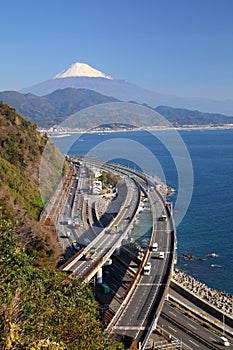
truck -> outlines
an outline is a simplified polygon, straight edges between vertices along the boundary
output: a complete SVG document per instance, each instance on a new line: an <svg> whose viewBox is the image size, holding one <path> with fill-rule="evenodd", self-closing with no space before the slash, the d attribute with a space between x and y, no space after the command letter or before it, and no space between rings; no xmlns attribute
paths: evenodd
<svg viewBox="0 0 233 350"><path fill-rule="evenodd" d="M70 225L72 224L72 219L70 218L67 219L67 224Z"/></svg>
<svg viewBox="0 0 233 350"><path fill-rule="evenodd" d="M96 253L96 248L93 247L91 248L90 249L85 255L86 260L92 260L94 256Z"/></svg>

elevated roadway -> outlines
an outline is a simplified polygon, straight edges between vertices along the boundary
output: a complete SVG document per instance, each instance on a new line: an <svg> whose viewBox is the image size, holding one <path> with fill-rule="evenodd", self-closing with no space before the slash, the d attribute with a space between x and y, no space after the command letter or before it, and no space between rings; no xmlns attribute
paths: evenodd
<svg viewBox="0 0 233 350"><path fill-rule="evenodd" d="M136 339L145 345L150 335L157 323L169 285L175 258L175 229L173 220L170 209L167 205L163 196L157 189L158 184L155 178L147 176L145 174L131 170L127 168L108 163L101 164L101 168L119 174L125 182L127 189L127 193L122 205L117 215L106 228L100 229L95 238L78 252L75 256L62 267L62 270L90 281L93 277L109 259L116 249L120 247L128 237L128 232L130 231L140 209L141 196L146 197L149 203L153 220L151 237L140 266L119 309L113 318L108 328L109 332L124 334ZM81 161L89 167L93 166L100 166L100 162L90 159L82 158ZM143 275L143 268L147 262L151 262L151 271L149 276ZM73 208L75 204L75 189L70 195L69 204ZM155 240L158 244L158 252L152 252L150 248ZM162 251L163 257L158 256ZM71 209L70 214L71 216L74 209ZM94 254L90 254L94 247ZM84 198L84 203L89 199Z"/></svg>
<svg viewBox="0 0 233 350"><path fill-rule="evenodd" d="M102 229L100 233L83 249L76 256L70 263L64 266L63 271L68 271L75 275L84 277L88 282L111 256L116 249L120 247L128 232L131 228L131 223L140 207L141 191L138 185L131 179L125 177L125 181L127 189L127 194L121 209L117 215L107 227ZM95 253L91 255L91 250L95 249ZM86 259L87 256L90 256L90 259Z"/></svg>

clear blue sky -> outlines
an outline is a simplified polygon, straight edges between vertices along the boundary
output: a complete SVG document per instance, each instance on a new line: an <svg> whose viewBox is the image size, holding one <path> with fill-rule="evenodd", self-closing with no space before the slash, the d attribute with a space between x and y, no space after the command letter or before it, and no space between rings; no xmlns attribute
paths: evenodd
<svg viewBox="0 0 233 350"><path fill-rule="evenodd" d="M21 89L48 79L77 61L86 63L118 79L124 79L148 89L163 93L181 96L190 96L207 97L215 99L233 98L233 0L19 0L2 0L1 7L0 32L1 36L0 91Z"/></svg>

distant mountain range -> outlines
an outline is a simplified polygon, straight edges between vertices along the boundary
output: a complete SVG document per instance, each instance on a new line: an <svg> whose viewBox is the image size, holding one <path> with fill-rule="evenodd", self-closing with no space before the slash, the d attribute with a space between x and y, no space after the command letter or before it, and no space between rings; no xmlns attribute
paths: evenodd
<svg viewBox="0 0 233 350"><path fill-rule="evenodd" d="M116 98L103 95L94 91L85 89L66 88L54 91L50 94L43 96L37 96L31 93L25 94L13 91L0 92L0 100L16 108L17 112L24 115L31 121L35 122L42 128L48 128L52 126L61 124L65 125L65 121L69 120L70 126L78 128L91 128L101 124L118 123L116 122L144 127L142 126L147 126L162 125L166 121L160 118L159 114L163 116L174 126L187 125L220 125L233 123L233 118L219 114L207 113L185 109L168 107L169 106L160 106L154 108L134 102L128 103L122 103Z"/></svg>
<svg viewBox="0 0 233 350"><path fill-rule="evenodd" d="M202 98L180 97L163 94L156 92L150 91L130 83L124 80L118 80L84 63L77 62L73 64L65 70L59 73L52 78L40 83L22 90L19 92L26 93L31 93L39 96L43 96L49 94L55 90L62 89L69 87L91 89L107 96L112 96L122 101L127 101L132 100L141 103L146 103L154 108L161 105L171 106L177 108L184 108L198 110L205 112L218 113L226 115L233 115L233 100L227 100L223 101L219 100L214 100Z"/></svg>
<svg viewBox="0 0 233 350"><path fill-rule="evenodd" d="M115 102L119 100L111 97L104 96L94 91L83 89L65 88L67 89L57 90L50 94L45 96L37 96L30 93L24 94L14 91L10 91L0 92L0 100L12 106L21 114L31 121L37 123L39 127L47 128L62 123L66 117L75 113L85 108L95 105L110 102Z"/></svg>

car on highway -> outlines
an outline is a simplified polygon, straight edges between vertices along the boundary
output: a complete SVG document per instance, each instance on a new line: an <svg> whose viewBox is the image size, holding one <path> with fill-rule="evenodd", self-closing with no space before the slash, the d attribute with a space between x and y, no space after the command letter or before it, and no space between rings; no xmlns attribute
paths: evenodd
<svg viewBox="0 0 233 350"><path fill-rule="evenodd" d="M230 343L226 337L222 336L221 338L220 336L221 342L224 346L230 346Z"/></svg>
<svg viewBox="0 0 233 350"><path fill-rule="evenodd" d="M164 256L165 258L164 252L159 252L159 257L160 259L164 259Z"/></svg>
<svg viewBox="0 0 233 350"><path fill-rule="evenodd" d="M151 262L147 262L143 269L143 274L146 275L150 275L151 269Z"/></svg>
<svg viewBox="0 0 233 350"><path fill-rule="evenodd" d="M154 252L158 251L158 243L156 242L154 242L151 247L151 251Z"/></svg>
<svg viewBox="0 0 233 350"><path fill-rule="evenodd" d="M81 245L75 240L72 241L72 245L74 249L74 250L79 251L81 249Z"/></svg>

